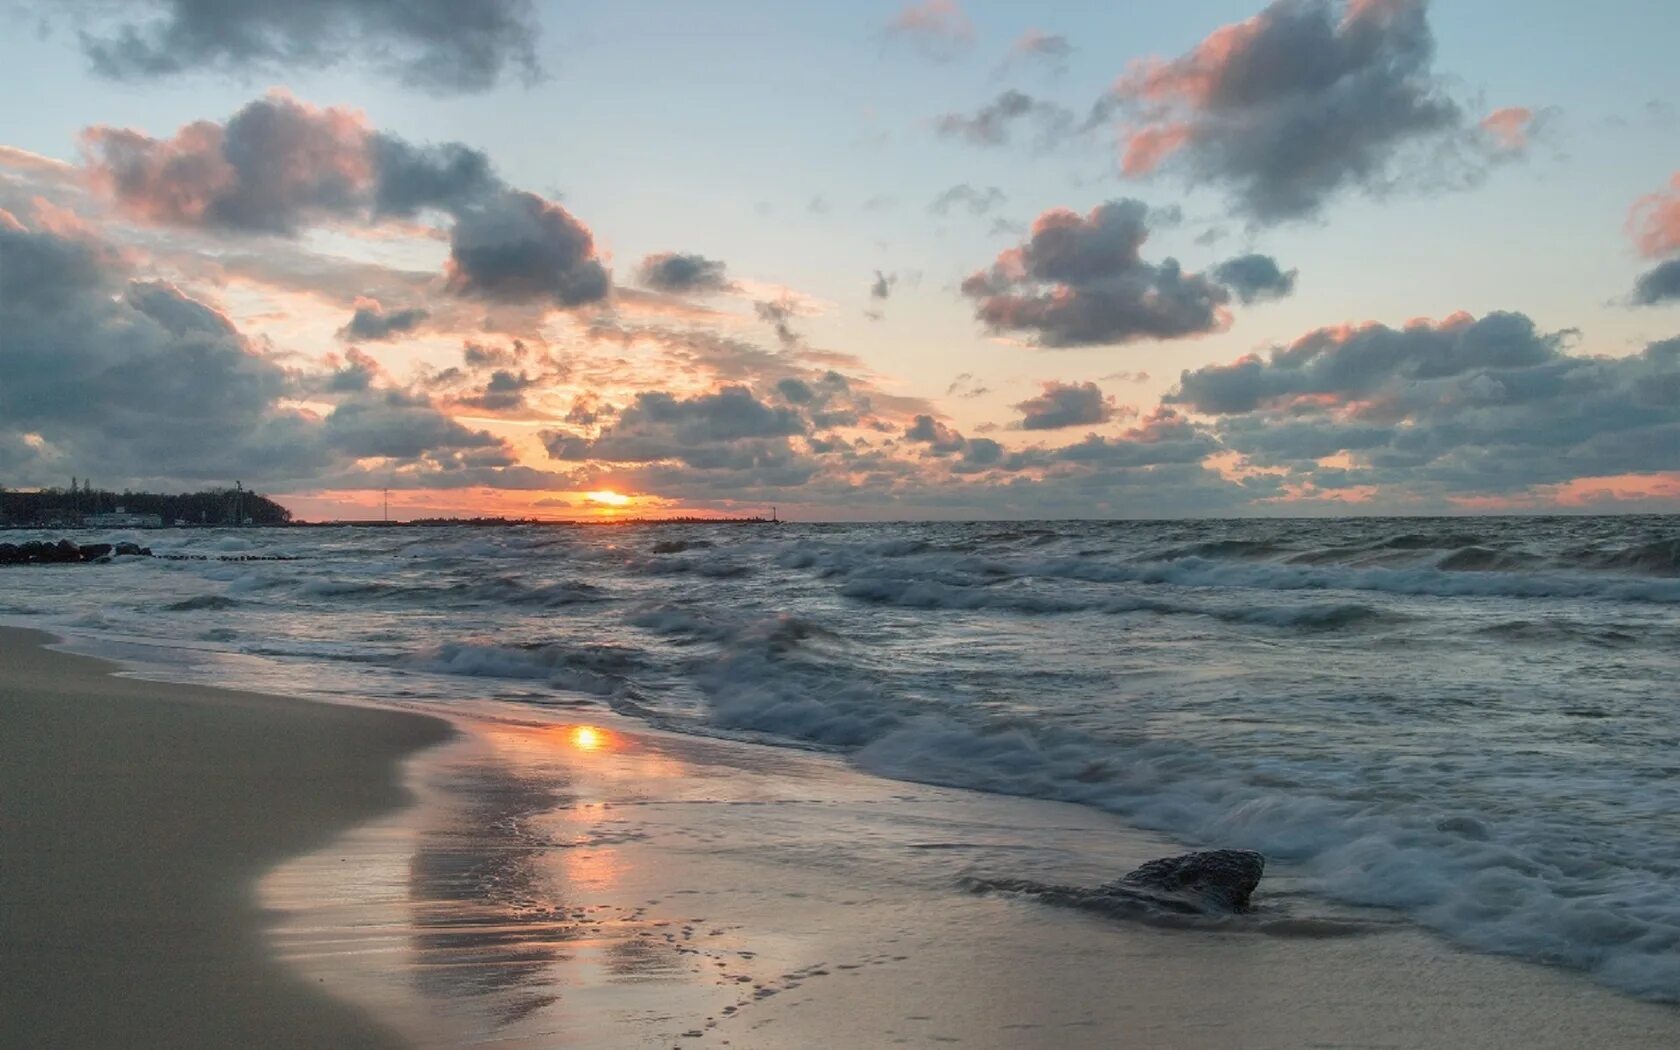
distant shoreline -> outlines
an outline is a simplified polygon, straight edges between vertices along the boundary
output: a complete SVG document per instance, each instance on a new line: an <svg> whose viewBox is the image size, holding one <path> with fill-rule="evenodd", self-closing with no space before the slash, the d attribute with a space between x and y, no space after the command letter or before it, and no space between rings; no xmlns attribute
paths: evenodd
<svg viewBox="0 0 1680 1050"><path fill-rule="evenodd" d="M192 523L169 525L120 527L125 531L160 531L170 529L193 530L325 528L389 528L410 527L419 528L468 526L481 527L681 525L769 525L788 524L786 520L758 517L639 517L633 518L546 519L454 518L385 521L381 520L354 520L302 521L242 524L204 524ZM110 532L114 526L99 524L51 524L11 523L0 526L0 531L32 531Z"/></svg>

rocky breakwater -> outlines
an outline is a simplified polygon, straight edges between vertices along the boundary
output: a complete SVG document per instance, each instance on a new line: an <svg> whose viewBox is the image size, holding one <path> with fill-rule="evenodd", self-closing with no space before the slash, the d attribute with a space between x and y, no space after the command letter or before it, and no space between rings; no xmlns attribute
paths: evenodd
<svg viewBox="0 0 1680 1050"><path fill-rule="evenodd" d="M0 565L71 564L107 563L118 557L153 557L152 549L128 542L118 543L77 544L66 538L54 542L35 540L20 544L0 543Z"/></svg>

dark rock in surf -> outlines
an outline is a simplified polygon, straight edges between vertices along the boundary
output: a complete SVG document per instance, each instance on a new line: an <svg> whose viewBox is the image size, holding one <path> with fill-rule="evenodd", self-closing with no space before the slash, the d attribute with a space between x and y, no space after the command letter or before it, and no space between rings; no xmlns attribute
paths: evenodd
<svg viewBox="0 0 1680 1050"><path fill-rule="evenodd" d="M1252 895L1264 873L1265 857L1258 852L1238 849L1221 849L1192 853L1150 861L1114 882L1101 887L1101 893L1142 897L1167 909L1199 914L1247 911Z"/></svg>
<svg viewBox="0 0 1680 1050"><path fill-rule="evenodd" d="M1252 895L1264 873L1264 855L1250 850L1221 849L1152 860L1115 881L1098 887L1070 887L1019 879L964 879L965 883L976 892L997 891L1030 895L1043 903L1096 912L1111 917L1169 925L1198 924L1207 921L1217 922L1248 910Z"/></svg>

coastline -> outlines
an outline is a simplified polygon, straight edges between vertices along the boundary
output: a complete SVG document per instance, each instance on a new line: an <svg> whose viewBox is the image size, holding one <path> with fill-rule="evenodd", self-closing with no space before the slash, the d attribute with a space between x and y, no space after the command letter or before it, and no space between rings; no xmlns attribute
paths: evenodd
<svg viewBox="0 0 1680 1050"><path fill-rule="evenodd" d="M354 830L327 849L284 864L263 881L262 897L277 917L274 942L287 962L403 1029L419 1048L484 1043L502 1048L723 1046L791 1050L813 1046L1144 1047L1189 1050L1297 1050L1300 1046L1570 1050L1589 1045L1655 1049L1680 1043L1680 1009L1628 998L1569 971L1460 949L1390 912L1339 908L1305 894L1285 870L1266 876L1254 915L1210 926L1164 926L1110 919L1017 896L971 892L969 876L1002 874L1091 886L1182 847L1089 807L879 779L822 754L666 732L591 711L588 722L549 721L508 707L461 719L462 736L414 762L420 805Z"/></svg>
<svg viewBox="0 0 1680 1050"><path fill-rule="evenodd" d="M1092 885L1180 847L1088 807L878 779L824 755L659 731L594 710L541 711L509 704L450 711L456 735L438 748L449 724L423 717L113 677L116 665L40 648L44 634L1 632L0 698L7 728L4 810L9 848L4 862L5 953L26 963L0 993L0 1042L28 1045L262 1045L284 1031L286 1046L551 1047L914 1045L1207 1048L1328 1046L1665 1047L1680 1043L1680 1009L1622 997L1571 972L1460 950L1391 914L1329 909L1276 870L1262 884L1258 919L1215 928L1170 928L1110 920L1009 895L969 893L963 880L977 873ZM415 805L394 775L403 756Z"/></svg>
<svg viewBox="0 0 1680 1050"><path fill-rule="evenodd" d="M429 717L119 677L117 664L43 648L53 637L36 631L0 627L0 878L0 947L8 977L0 983L0 1045L217 1047L270 1044L279 1031L289 1046L399 1046L386 1026L322 993L271 957L253 887L259 876L288 857L318 848L346 829L405 804L400 760L449 736L449 724Z"/></svg>

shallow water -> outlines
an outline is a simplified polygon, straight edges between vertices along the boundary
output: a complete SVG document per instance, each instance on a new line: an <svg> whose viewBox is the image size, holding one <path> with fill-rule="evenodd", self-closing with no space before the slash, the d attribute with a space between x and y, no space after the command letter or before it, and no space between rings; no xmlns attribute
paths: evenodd
<svg viewBox="0 0 1680 1050"><path fill-rule="evenodd" d="M417 705L609 706L674 730L837 750L858 767L884 776L1086 803L1188 843L1258 848L1334 900L1392 907L1468 946L1574 967L1631 994L1680 1001L1680 789L1673 654L1680 649L1680 523L1671 517L1200 522L169 531L135 536L163 553L296 555L299 561L130 561L102 567L42 567L5 572L0 616L57 628L170 675L264 690L379 698Z"/></svg>

